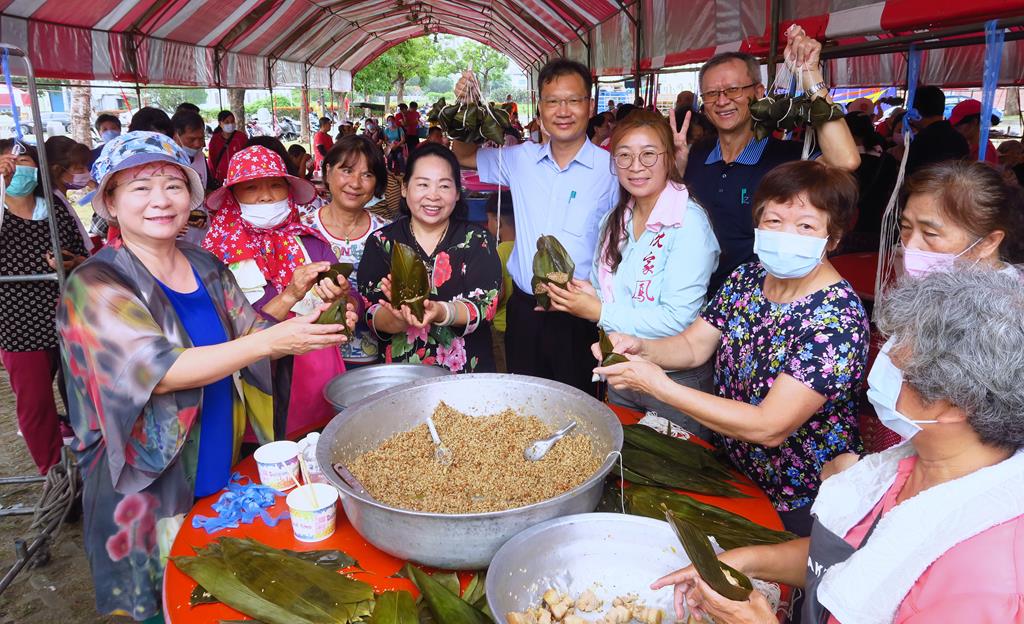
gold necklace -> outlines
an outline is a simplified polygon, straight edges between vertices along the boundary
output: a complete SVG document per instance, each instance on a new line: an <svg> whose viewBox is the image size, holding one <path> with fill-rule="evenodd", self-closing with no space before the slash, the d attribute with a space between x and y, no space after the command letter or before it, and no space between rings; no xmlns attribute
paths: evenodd
<svg viewBox="0 0 1024 624"><path fill-rule="evenodd" d="M346 229L344 234L345 244L349 245L351 241L351 235L355 232L361 231L361 227L362 217L365 215L368 219L370 214L363 210L362 212L355 221L355 225ZM341 231L343 226L340 222L335 223L324 221L321 217L321 222L324 224L325 228L330 227L336 228L336 230Z"/></svg>
<svg viewBox="0 0 1024 624"><path fill-rule="evenodd" d="M434 244L434 248L431 253L426 254L431 257L437 250L437 248L443 240L446 234L450 224L450 218L446 223L444 228ZM415 221L410 220L410 229L416 242L419 244L420 242L417 236L415 226L414 228ZM426 251L422 244L419 246Z"/></svg>

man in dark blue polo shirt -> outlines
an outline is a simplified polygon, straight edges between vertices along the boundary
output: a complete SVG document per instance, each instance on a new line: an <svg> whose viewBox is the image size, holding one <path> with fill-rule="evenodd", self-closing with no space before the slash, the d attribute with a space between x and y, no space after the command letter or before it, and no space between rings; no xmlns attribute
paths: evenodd
<svg viewBox="0 0 1024 624"><path fill-rule="evenodd" d="M736 51L713 56L700 70L699 81L704 113L718 131L718 141L686 150L677 137L677 167L684 172L684 179L689 190L708 211L721 248L718 268L709 281L709 296L713 295L725 280L739 265L756 259L753 249L754 231L751 202L761 178L776 165L801 158L802 143L781 141L772 137L757 141L754 137L748 99L764 97L759 62L752 56ZM803 73L805 91L813 96L832 100L819 68L820 43L807 37L799 26L790 32L784 56L807 68ZM844 120L840 118L816 129L823 162L850 171L856 171L860 161L856 145Z"/></svg>

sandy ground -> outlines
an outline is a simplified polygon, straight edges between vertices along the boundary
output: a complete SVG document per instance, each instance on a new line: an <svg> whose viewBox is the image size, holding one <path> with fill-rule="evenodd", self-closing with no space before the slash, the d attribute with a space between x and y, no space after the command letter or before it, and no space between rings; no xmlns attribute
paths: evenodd
<svg viewBox="0 0 1024 624"><path fill-rule="evenodd" d="M93 584L82 546L80 520L64 526L57 541L51 548L51 560L44 566L30 570L22 570L13 583L0 597L0 624L65 624L76 623L103 624L122 620L102 617L96 613L93 596ZM17 435L14 398L6 371L0 366L0 477L35 475L36 470L22 438ZM8 571L16 559L13 542L20 537L28 541L35 535L27 535L32 516L0 517L0 578ZM0 485L0 506L5 508L20 504L32 507L43 489L41 482L23 485Z"/></svg>

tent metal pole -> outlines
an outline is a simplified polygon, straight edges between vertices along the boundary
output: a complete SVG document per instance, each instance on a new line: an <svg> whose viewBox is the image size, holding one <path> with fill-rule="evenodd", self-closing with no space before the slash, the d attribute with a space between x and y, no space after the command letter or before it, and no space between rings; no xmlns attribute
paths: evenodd
<svg viewBox="0 0 1024 624"><path fill-rule="evenodd" d="M768 57L767 78L769 85L773 80L776 73L776 62L777 50L779 42L779 25L781 10L781 0L770 0L770 21L770 40Z"/></svg>
<svg viewBox="0 0 1024 624"><path fill-rule="evenodd" d="M0 276L0 282L13 281L57 281L59 291L64 289L65 277L63 256L53 200L53 188L46 154L44 137L45 127L41 121L34 69L26 52L19 48L10 44L0 43L0 49L6 50L12 55L21 57L25 64L29 95L31 100L32 117L35 130L39 171L48 212L47 218L51 239L53 256L55 260L55 272L50 274L14 276Z"/></svg>
<svg viewBox="0 0 1024 624"><path fill-rule="evenodd" d="M832 47L823 49L821 55L821 59L827 59L878 54L880 49L890 52L906 49L910 43L925 42L917 46L918 49L931 49L976 44L978 38L961 38L949 40L943 38L981 33L980 42L984 44L985 23L975 23L966 25L927 31L872 41ZM1001 29L1024 26L1024 16L998 20L997 27ZM1019 32L1012 31L1006 33L1006 40Z"/></svg>

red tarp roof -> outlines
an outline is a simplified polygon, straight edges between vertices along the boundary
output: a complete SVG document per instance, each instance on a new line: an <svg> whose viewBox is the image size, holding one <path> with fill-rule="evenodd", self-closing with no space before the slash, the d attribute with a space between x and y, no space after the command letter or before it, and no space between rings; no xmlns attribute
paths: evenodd
<svg viewBox="0 0 1024 624"><path fill-rule="evenodd" d="M469 37L507 54L523 67L561 53L588 62L599 75L631 73L634 60L634 26L626 12L641 14L642 69L655 69L703 60L722 50L742 50L764 55L768 47L770 0L519 0L86 0L0 0L0 40L28 50L40 76L80 79L110 79L183 85L265 87L269 84L350 90L351 76L385 50L403 40L437 32ZM964 3L930 0L782 0L782 31L795 20L816 37L839 41L888 37L914 31L1024 14L1024 0L974 0ZM860 80L897 80L884 64L856 63L836 70ZM1004 82L1021 83L1022 63L1004 63ZM980 66L959 68L980 80ZM956 81L947 67L936 73ZM968 53L965 63L977 57Z"/></svg>

